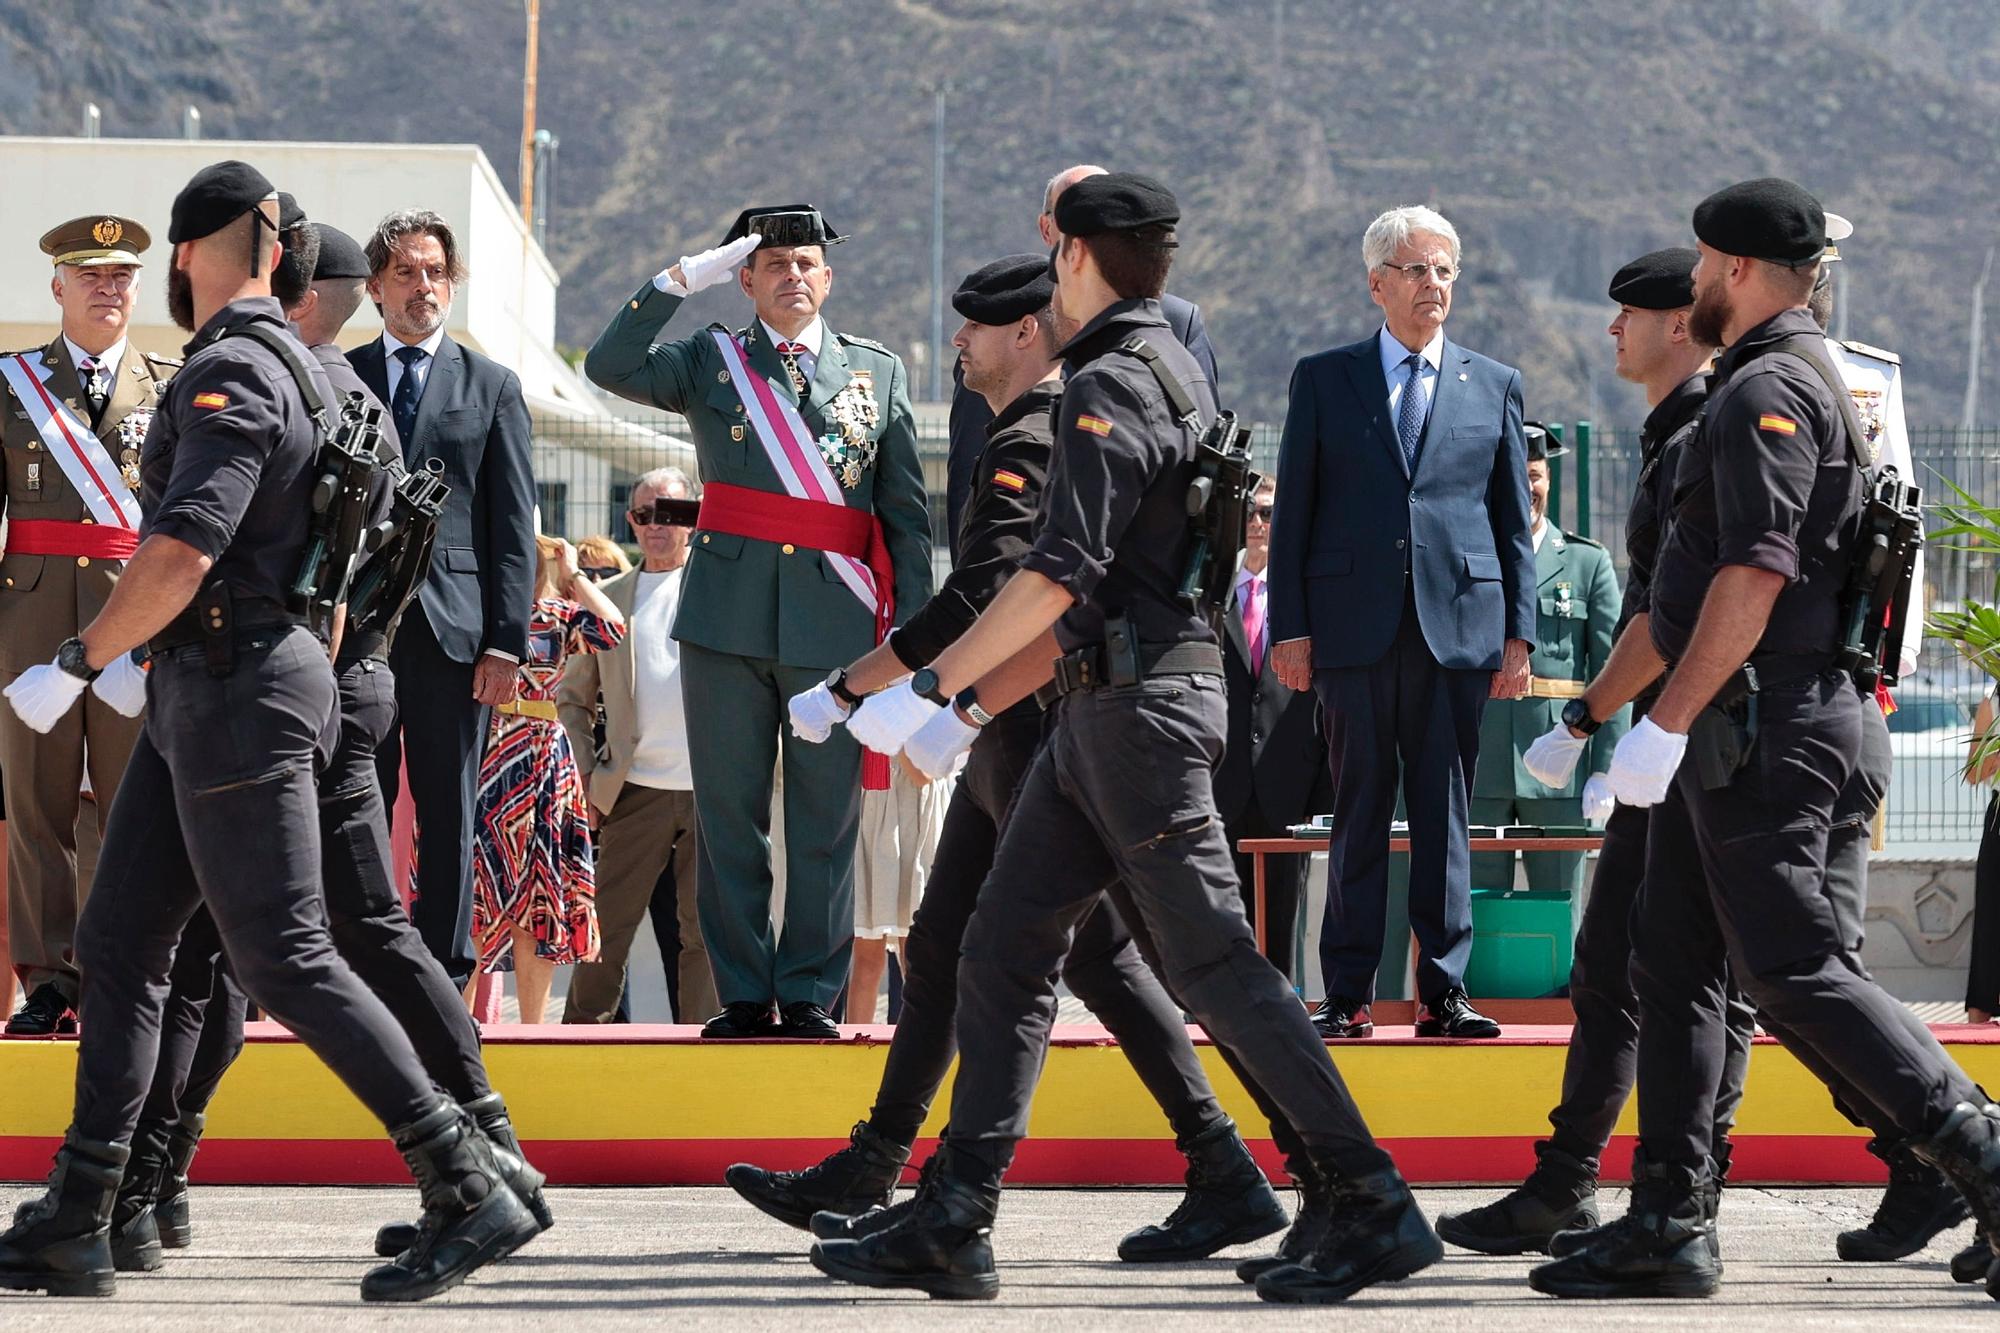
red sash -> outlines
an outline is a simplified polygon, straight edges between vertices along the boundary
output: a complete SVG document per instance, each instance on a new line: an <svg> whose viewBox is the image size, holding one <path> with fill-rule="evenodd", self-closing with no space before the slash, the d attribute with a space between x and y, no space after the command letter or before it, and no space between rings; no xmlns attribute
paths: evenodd
<svg viewBox="0 0 2000 1333"><path fill-rule="evenodd" d="M843 555L865 562L874 580L876 592L875 643L881 644L893 622L893 571L879 518L870 512L844 505L810 500L713 481L703 488L696 525L704 530ZM863 787L870 790L888 790L890 774L887 756L864 750Z"/></svg>
<svg viewBox="0 0 2000 1333"><path fill-rule="evenodd" d="M6 551L10 554L128 560L135 553L138 543L137 533L130 529L104 524L72 521L13 519L7 527Z"/></svg>

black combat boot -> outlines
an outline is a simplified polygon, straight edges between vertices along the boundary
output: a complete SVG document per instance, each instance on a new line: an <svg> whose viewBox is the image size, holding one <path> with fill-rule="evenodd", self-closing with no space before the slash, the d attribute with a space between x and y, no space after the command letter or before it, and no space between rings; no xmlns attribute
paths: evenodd
<svg viewBox="0 0 2000 1333"><path fill-rule="evenodd" d="M2000 1106L1959 1103L1935 1134L1907 1142L1917 1156L1939 1169L1966 1202L1992 1254L1994 1238L2000 1235ZM2000 1300L2000 1271L1990 1265L1985 1277L1988 1293Z"/></svg>
<svg viewBox="0 0 2000 1333"><path fill-rule="evenodd" d="M1255 1280L1257 1295L1265 1301L1292 1304L1325 1304L1341 1301L1375 1283L1402 1280L1434 1263L1443 1256L1443 1244L1419 1208L1407 1184L1392 1166L1361 1176L1334 1177L1332 1188L1332 1220L1324 1235L1303 1261L1270 1269ZM1323 1174L1332 1174L1324 1160L1319 1159Z"/></svg>
<svg viewBox="0 0 2000 1333"><path fill-rule="evenodd" d="M163 1264L162 1245L155 1213L164 1175L169 1169L171 1128L160 1121L142 1120L136 1129L129 1156L115 1200L110 1225L110 1242L114 1268L121 1272L151 1272Z"/></svg>
<svg viewBox="0 0 2000 1333"><path fill-rule="evenodd" d="M1553 1258L1562 1258L1580 1252L1596 1242L1609 1232L1624 1225L1624 1218L1619 1218L1605 1223L1599 1216L1600 1220L1593 1224L1559 1231L1550 1238L1545 1252ZM1646 1160L1645 1147L1641 1144L1635 1147L1632 1168L1635 1180L1644 1174Z"/></svg>
<svg viewBox="0 0 2000 1333"><path fill-rule="evenodd" d="M46 1194L17 1208L13 1226L0 1235L0 1289L46 1292L55 1296L112 1296L115 1284L109 1230L114 1201L129 1151L125 1145L81 1139L72 1130L58 1150Z"/></svg>
<svg viewBox="0 0 2000 1333"><path fill-rule="evenodd" d="M545 1177L528 1164L500 1093L491 1092L462 1105L497 1151L496 1159L503 1177L528 1209L541 1231L545 1231L554 1225L552 1213L543 1193ZM402 1253L417 1241L418 1225L409 1223L391 1223L379 1228L375 1238L375 1254L392 1258Z"/></svg>
<svg viewBox="0 0 2000 1333"><path fill-rule="evenodd" d="M1284 1229L1290 1222L1278 1197L1238 1133L1235 1123L1226 1117L1213 1126L1176 1144L1188 1161L1183 1198L1163 1224L1149 1224L1128 1234L1118 1243L1118 1257L1125 1262L1183 1262L1203 1259L1230 1245L1254 1241Z"/></svg>
<svg viewBox="0 0 2000 1333"><path fill-rule="evenodd" d="M1690 1298L1711 1296L1719 1286L1720 1265L1710 1247L1712 1174L1706 1161L1694 1166L1647 1162L1637 1167L1629 1212L1617 1221L1595 1230L1585 1248L1531 1270L1528 1281L1536 1291L1564 1297L1602 1298L1617 1297Z"/></svg>
<svg viewBox="0 0 2000 1333"><path fill-rule="evenodd" d="M999 1292L990 1239L1000 1196L1000 1172L991 1163L946 1143L939 1151L939 1166L928 1177L903 1219L858 1239L831 1239L815 1242L809 1256L815 1268L835 1279L872 1287L916 1289L940 1299L993 1299Z"/></svg>
<svg viewBox="0 0 2000 1333"><path fill-rule="evenodd" d="M1995 1260L1995 1255L1985 1238L1983 1230L1976 1230L1972 1242L1954 1254L1949 1262L1950 1275L1956 1283L1969 1284L1983 1281Z"/></svg>
<svg viewBox="0 0 2000 1333"><path fill-rule="evenodd" d="M858 1215L888 1205L910 1155L910 1146L884 1136L864 1121L853 1126L849 1145L812 1166L796 1172L774 1172L742 1162L728 1167L724 1179L740 1196L766 1214L795 1228L808 1229L813 1214L823 1211L844 1215Z"/></svg>
<svg viewBox="0 0 2000 1333"><path fill-rule="evenodd" d="M1440 1237L1455 1246L1490 1255L1511 1255L1546 1251L1557 1233L1593 1228L1600 1222L1596 1199L1598 1164L1595 1158L1577 1158L1555 1147L1549 1140L1535 1144L1538 1164L1520 1186L1490 1204L1460 1214L1440 1216L1435 1227Z"/></svg>
<svg viewBox="0 0 2000 1333"><path fill-rule="evenodd" d="M1906 1141L1886 1142L1878 1137L1869 1143L1868 1150L1889 1165L1889 1183L1867 1227L1843 1232L1836 1239L1838 1257L1847 1261L1886 1261L1900 1259L1922 1250L1934 1237L1966 1220L1970 1214L1962 1197L1937 1169L1917 1156Z"/></svg>
<svg viewBox="0 0 2000 1333"><path fill-rule="evenodd" d="M1308 1156L1300 1154L1286 1157L1286 1168L1298 1191L1299 1201L1295 1217L1275 1254L1242 1260L1234 1271L1241 1282L1253 1283L1264 1273L1283 1266L1299 1263L1307 1258L1325 1235L1332 1219L1333 1191L1331 1179L1324 1175Z"/></svg>
<svg viewBox="0 0 2000 1333"><path fill-rule="evenodd" d="M205 1114L195 1113L184 1117L168 1131L168 1165L162 1176L154 1213L157 1231L163 1248L187 1248L192 1241L189 1192L189 1171L205 1127Z"/></svg>
<svg viewBox="0 0 2000 1333"><path fill-rule="evenodd" d="M816 1239L858 1239L897 1224L913 1211L919 1199L925 1196L932 1177L937 1169L938 1157L934 1154L921 1165L916 1190L899 1201L883 1206L872 1207L861 1213L851 1214L828 1210L813 1213L807 1228Z"/></svg>
<svg viewBox="0 0 2000 1333"><path fill-rule="evenodd" d="M424 1209L415 1243L391 1263L372 1270L361 1281L361 1297L366 1301L418 1301L454 1288L476 1269L512 1253L541 1230L533 1215L508 1183L499 1162L502 1157L462 1108L447 1102L413 1123L391 1130L392 1139L408 1163L420 1189Z"/></svg>

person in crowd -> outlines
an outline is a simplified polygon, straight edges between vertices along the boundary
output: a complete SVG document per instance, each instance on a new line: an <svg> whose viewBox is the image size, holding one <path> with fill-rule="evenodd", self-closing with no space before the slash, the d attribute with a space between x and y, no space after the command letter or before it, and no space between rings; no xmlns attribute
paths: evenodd
<svg viewBox="0 0 2000 1333"><path fill-rule="evenodd" d="M580 572L586 577L600 584L634 568L624 549L607 535L594 534L581 539L576 545Z"/></svg>
<svg viewBox="0 0 2000 1333"><path fill-rule="evenodd" d="M572 970L563 1022L615 1022L624 992L630 950L663 873L672 876L672 904L679 926L679 954L662 956L677 977L675 1019L682 1022L706 1018L717 1010L714 980L698 924L696 814L680 673L681 652L670 631L680 603L692 524L693 487L683 471L669 466L646 473L634 484L627 518L642 550L639 568L606 581L599 590L625 620L630 632L610 651L575 659L564 678L558 708L588 790L597 833L597 909L601 941L599 955ZM605 751L596 755L588 744L588 720L600 705L605 718Z"/></svg>
<svg viewBox="0 0 2000 1333"><path fill-rule="evenodd" d="M44 346L0 358L0 512L6 519L4 556L0 556L0 687L49 657L102 607L136 545L139 451L159 400L180 361L140 352L126 336L141 290L142 256L151 242L146 228L129 219L99 212L58 224L41 237L40 248L53 262L51 292L60 311L60 332ZM142 724L90 696L44 736L32 732L10 710L0 709L0 777L11 814L8 957L27 997L21 1011L13 1013L9 982L6 1033L26 1036L74 1032L79 986L74 934L90 881L77 872L79 820L88 819L101 836L115 791ZM83 802L85 779L102 799Z"/></svg>
<svg viewBox="0 0 2000 1333"><path fill-rule="evenodd" d="M934 781L899 764L894 767L889 791L864 791L860 830L857 841L855 942L845 1007L845 1021L851 1024L873 1023L891 951L907 938L927 881L955 780L949 774Z"/></svg>
<svg viewBox="0 0 2000 1333"><path fill-rule="evenodd" d="M1307 357L1295 368L1280 452L1270 571L1271 662L1281 681L1294 690L1316 689L1325 711L1334 793L1327 905L1320 955L1327 992L1314 1023L1329 1038L1365 1038L1374 1032L1370 1006L1384 944L1389 842L1399 774L1411 832L1410 918L1418 943L1419 1036L1497 1037L1500 1026L1474 1009L1463 986L1472 943L1467 809L1486 699L1518 699L1529 685L1536 588L1519 372L1447 340L1444 330L1460 269L1460 242L1453 224L1430 208L1401 206L1376 217L1361 240L1369 292L1385 322L1362 341Z"/></svg>
<svg viewBox="0 0 2000 1333"><path fill-rule="evenodd" d="M471 897L475 804L492 707L514 699L537 579L530 420L516 374L448 335L445 327L468 274L456 233L442 217L428 210L402 210L385 217L367 240L368 292L383 318L384 334L356 349L349 359L368 388L388 406L411 469L439 462L450 490L438 528L428 579L396 631L391 663L397 681L398 721L378 751L378 769L386 804L393 809L406 770L420 830L412 921L455 983L472 979Z"/></svg>
<svg viewBox="0 0 2000 1333"><path fill-rule="evenodd" d="M536 596L515 699L497 706L481 772L474 877L473 933L481 970L490 972L512 964L522 1023L542 1023L556 966L596 958L599 938L587 797L568 735L559 721L556 700L567 662L573 655L599 653L616 647L626 636L624 616L597 585L580 575L574 548L561 538L537 537Z"/></svg>
<svg viewBox="0 0 2000 1333"><path fill-rule="evenodd" d="M1236 576L1230 614L1224 621L1224 660L1229 709L1228 737L1214 783L1216 798L1243 891L1246 909L1254 912L1254 857L1234 850L1243 837L1286 837L1291 825L1332 808L1331 780L1315 694L1289 688L1269 668L1268 563L1276 481L1266 476L1253 497L1244 556ZM1296 979L1295 934L1310 862L1308 856L1275 854L1265 856L1265 922L1261 922L1266 956L1290 981Z"/></svg>
<svg viewBox="0 0 2000 1333"><path fill-rule="evenodd" d="M1991 1024L2000 1013L2000 789L1996 789L1985 814L1976 860L1972 942L1966 992L1966 1021L1975 1024ZM1991 691L1982 698L1974 718L1972 758L1965 773L1968 783L1991 786L2000 775L2000 747L1995 744L1996 695Z"/></svg>
<svg viewBox="0 0 2000 1333"><path fill-rule="evenodd" d="M743 210L718 247L672 263L625 302L585 357L586 375L629 400L686 414L704 486L700 522L672 632L680 646L692 782L703 837L699 916L723 1009L703 1029L708 1037L827 1039L839 1035L828 1009L847 985L854 915L854 859L862 788L888 789L889 762L863 753L845 732L816 747L783 732L785 701L876 644L930 594L930 527L904 365L881 344L833 329L821 312L834 280L827 249L843 239L815 208L793 205ZM652 340L691 292L733 280L756 310L751 324L735 332L716 326L666 344ZM774 937L769 839L773 774L782 751L787 872L783 927Z"/></svg>

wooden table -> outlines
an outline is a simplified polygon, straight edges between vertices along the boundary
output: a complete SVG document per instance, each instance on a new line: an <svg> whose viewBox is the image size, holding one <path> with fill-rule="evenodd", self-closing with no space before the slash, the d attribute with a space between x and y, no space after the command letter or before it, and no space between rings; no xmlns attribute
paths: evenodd
<svg viewBox="0 0 2000 1333"><path fill-rule="evenodd" d="M1236 845L1239 851L1252 856L1254 924L1257 947L1260 955L1266 953L1266 881L1265 856L1269 854L1307 854L1330 849L1330 838L1244 838ZM1601 835L1561 837L1498 837L1470 839L1470 852L1587 852L1599 850L1604 842ZM1391 837L1389 847L1391 852L1406 852L1410 850L1409 836Z"/></svg>

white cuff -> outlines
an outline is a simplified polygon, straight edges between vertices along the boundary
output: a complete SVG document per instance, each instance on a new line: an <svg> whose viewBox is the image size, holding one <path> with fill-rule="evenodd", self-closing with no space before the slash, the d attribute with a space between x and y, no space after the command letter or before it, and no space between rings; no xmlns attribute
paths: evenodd
<svg viewBox="0 0 2000 1333"><path fill-rule="evenodd" d="M685 297L690 294L685 286L670 276L673 265L667 267L653 277L652 284L661 293L674 296Z"/></svg>

